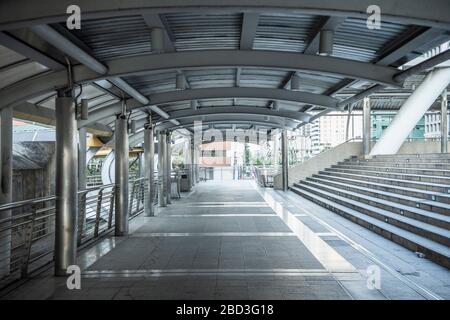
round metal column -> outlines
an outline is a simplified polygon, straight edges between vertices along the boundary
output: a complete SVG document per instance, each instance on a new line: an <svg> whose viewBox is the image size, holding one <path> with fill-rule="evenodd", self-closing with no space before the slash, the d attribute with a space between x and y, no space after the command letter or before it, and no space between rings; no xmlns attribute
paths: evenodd
<svg viewBox="0 0 450 320"><path fill-rule="evenodd" d="M371 103L370 98L364 98L363 103L363 152L364 156L368 156L370 152L371 146Z"/></svg>
<svg viewBox="0 0 450 320"><path fill-rule="evenodd" d="M445 89L442 94L441 97L441 153L448 153L448 107L447 90Z"/></svg>
<svg viewBox="0 0 450 320"><path fill-rule="evenodd" d="M196 182L195 175L195 150L194 139L191 139L190 146L190 156L191 162L190 169L191 181L191 185L192 187L195 186Z"/></svg>
<svg viewBox="0 0 450 320"><path fill-rule="evenodd" d="M166 175L166 171L167 159L166 161L167 153L166 132L162 131L158 133L158 193L158 202L160 207L167 207L166 187L167 181Z"/></svg>
<svg viewBox="0 0 450 320"><path fill-rule="evenodd" d="M148 179L147 182L147 191L144 197L144 211L146 216L154 216L154 208L153 206L155 190L154 185L154 129L150 118L149 123L147 123L144 128L144 177Z"/></svg>
<svg viewBox="0 0 450 320"><path fill-rule="evenodd" d="M167 163L166 167L167 187L166 191L167 193L167 204L171 204L171 177L172 165L171 160L172 162L171 155L171 133L167 131L166 143L167 141L167 154L166 159Z"/></svg>
<svg viewBox="0 0 450 320"><path fill-rule="evenodd" d="M288 166L289 168L288 159L288 147L287 130L283 128L281 137L282 151L282 187L283 191L288 191Z"/></svg>
<svg viewBox="0 0 450 320"><path fill-rule="evenodd" d="M67 276L66 272L68 267L76 264L77 241L78 193L78 157L77 134L76 107L72 97L65 97L59 96L56 100L55 112L56 118L56 180L55 189L56 201L55 242L55 276Z"/></svg>
<svg viewBox="0 0 450 320"><path fill-rule="evenodd" d="M129 207L128 199L129 191L129 153L128 130L128 123L125 115L121 115L116 119L115 126L115 188L116 186L115 195L115 236L126 236L129 231L129 211L128 213Z"/></svg>

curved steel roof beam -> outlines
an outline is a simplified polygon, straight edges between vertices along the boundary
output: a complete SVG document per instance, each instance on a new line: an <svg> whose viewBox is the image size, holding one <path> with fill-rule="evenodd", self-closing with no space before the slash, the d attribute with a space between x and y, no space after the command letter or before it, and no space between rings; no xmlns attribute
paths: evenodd
<svg viewBox="0 0 450 320"><path fill-rule="evenodd" d="M150 105L161 105L171 103L194 100L211 99L243 98L256 99L264 99L295 102L300 103L311 104L321 106L332 109L337 109L339 102L337 99L327 96L305 92L300 92L281 89L263 88L239 87L220 87L216 88L206 88L156 93L150 96L149 95Z"/></svg>
<svg viewBox="0 0 450 320"><path fill-rule="evenodd" d="M345 15L364 19L368 18L367 8L374 4L373 0L326 1L306 0L285 0L281 3L276 0L228 0L225 5L222 0L210 0L206 2L202 0L164 0L142 1L120 1L120 8L115 1L105 0L78 0L77 4L82 10L83 20L121 16L125 16L150 13L157 14L181 12L194 12L198 13L217 12L231 12L246 11L312 14L326 16L341 16ZM0 6L0 29L17 29L40 23L58 23L66 21L68 16L65 9L74 2L70 0L58 0L37 2L26 0L16 0L12 1L1 1ZM450 18L448 14L448 1L444 0L409 0L407 5L402 6L391 0L377 0L376 4L381 8L383 21L391 21L399 23L413 24L450 29Z"/></svg>
<svg viewBox="0 0 450 320"><path fill-rule="evenodd" d="M161 105L171 103L194 100L211 99L242 98L263 99L287 101L317 105L332 109L338 108L339 101L331 97L327 96L303 92L298 92L280 89L238 87L228 87L224 88L214 88L196 89L158 93L149 96L150 103L153 105ZM78 126L83 127L90 123L98 121L111 116L121 111L121 102L119 102L97 110L89 114L89 120L79 121ZM259 108L255 108L251 110L254 114L261 113L263 109L265 115L269 115L295 119L304 122L309 122L310 116L297 112L287 112L273 111L269 109ZM127 100L127 110L147 108L133 99ZM231 107L226 110L221 111L228 113L244 113L241 107ZM190 109L186 111L192 115L194 111ZM203 107L199 112L206 113ZM169 114L171 119L175 116L173 114ZM250 110L245 109L245 112L250 112ZM207 109L213 112L212 108ZM218 110L216 106L215 110Z"/></svg>
<svg viewBox="0 0 450 320"><path fill-rule="evenodd" d="M254 125L271 129L275 128L280 129L286 127L278 123L270 122L263 122L254 120L252 121L220 121L215 120L211 121L202 121L203 126L226 124L235 124ZM129 143L131 147L135 146L140 143L143 143L143 130L139 130L134 134L129 136ZM183 123L177 126L169 122L168 121L168 126L161 127L161 126L155 128L158 130L163 130L167 129L172 130L187 128L193 127L195 125L192 123ZM296 126L292 127L287 126L288 129L295 129ZM207 128L203 129L206 130Z"/></svg>
<svg viewBox="0 0 450 320"><path fill-rule="evenodd" d="M371 82L388 86L398 87L400 83L393 79L398 72L395 68L373 65L373 64L339 58L275 51L205 50L203 51L190 51L171 53L143 55L116 59L105 62L109 70L106 75L99 75L83 65L74 66L73 71L75 83L83 83L131 75L148 74L156 72L186 69L251 67L294 71L301 70L365 80ZM0 104L0 109L45 93L56 88L64 88L67 84L67 76L65 71L54 71L22 81L13 86L0 90L1 99Z"/></svg>
<svg viewBox="0 0 450 320"><path fill-rule="evenodd" d="M235 106L230 107L204 107L195 111L190 109L186 110L175 111L170 114L172 119L182 119L191 118L214 115L218 116L239 115L243 115L248 116L257 115L278 118L284 118L296 121L303 122L309 122L311 116L304 113L299 112L295 112L277 111L261 107Z"/></svg>
<svg viewBox="0 0 450 320"><path fill-rule="evenodd" d="M218 115L212 114L201 117L195 116L185 118L180 120L180 125L175 125L170 122L165 122L157 124L156 129L159 130L172 130L180 128L178 127L194 126L195 121L199 121L201 120L203 124L213 121L220 122L224 124L251 124L258 123L259 125L263 125L267 127L278 127L276 128L285 127L288 129L293 129L298 126L298 122L293 121L289 119L283 119L272 117L267 118L266 116L256 115L235 115L231 114L227 115Z"/></svg>

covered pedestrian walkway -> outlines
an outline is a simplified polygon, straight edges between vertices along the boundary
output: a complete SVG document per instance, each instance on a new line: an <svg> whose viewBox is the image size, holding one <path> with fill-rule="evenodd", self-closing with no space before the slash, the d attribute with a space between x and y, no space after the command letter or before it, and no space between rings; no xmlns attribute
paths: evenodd
<svg viewBox="0 0 450 320"><path fill-rule="evenodd" d="M312 216L305 220L308 214L275 191L262 189L251 181L209 181L198 185L194 192L184 194L181 200L173 201L172 206L163 209L154 217L138 217L131 221L129 237L107 236L93 247L82 251L78 258L82 267L81 290L68 290L65 278L54 278L50 269L2 298L9 299L388 299L402 297L421 299L430 298L425 290L402 279L397 279L384 269L382 273L391 278L390 285L379 290L368 287L364 267L371 264L350 245L342 252L342 243L336 247L337 235L320 228L317 223L311 223Z"/></svg>

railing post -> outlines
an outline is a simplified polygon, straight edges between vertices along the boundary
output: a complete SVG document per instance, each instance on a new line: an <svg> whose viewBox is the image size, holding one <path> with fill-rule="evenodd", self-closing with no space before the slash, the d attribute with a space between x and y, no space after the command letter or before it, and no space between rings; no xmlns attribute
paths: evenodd
<svg viewBox="0 0 450 320"><path fill-rule="evenodd" d="M113 186L111 190L110 199L110 204L108 220L108 229L112 228L112 223L114 211L115 199L115 186Z"/></svg>
<svg viewBox="0 0 450 320"><path fill-rule="evenodd" d="M84 233L86 214L86 202L87 192L84 192L80 195L79 208L80 215L78 223L78 229L77 242L79 246L81 244Z"/></svg>
<svg viewBox="0 0 450 320"><path fill-rule="evenodd" d="M131 196L129 204L129 214L132 215L133 215L133 206L135 191L135 181L132 182L132 187Z"/></svg>
<svg viewBox="0 0 450 320"><path fill-rule="evenodd" d="M100 218L101 211L102 207L103 191L103 189L100 189L98 195L97 200L96 215L94 233L94 238L98 237L99 232Z"/></svg>
<svg viewBox="0 0 450 320"><path fill-rule="evenodd" d="M21 267L21 278L26 278L28 274L28 268L30 259L33 236L33 233L36 216L36 212L37 210L35 206L33 204L33 212L31 220L28 225L27 228L27 232L25 236L24 243L24 255Z"/></svg>

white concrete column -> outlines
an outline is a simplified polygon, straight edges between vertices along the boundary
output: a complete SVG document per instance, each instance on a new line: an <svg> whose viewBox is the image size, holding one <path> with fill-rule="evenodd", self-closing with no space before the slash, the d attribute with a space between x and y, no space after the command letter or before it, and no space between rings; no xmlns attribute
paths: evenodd
<svg viewBox="0 0 450 320"><path fill-rule="evenodd" d="M371 103L370 98L366 97L363 101L363 152L364 156L368 156L370 154L371 144Z"/></svg>
<svg viewBox="0 0 450 320"><path fill-rule="evenodd" d="M0 160L1 164L0 187L0 205L6 204L12 202L12 154L13 132L13 125L12 108L6 108L0 111ZM11 230L8 230L0 232L0 279L5 276L9 275L10 271L11 247ZM11 218L11 210L0 212L0 220ZM0 224L0 228L8 227L9 223Z"/></svg>
<svg viewBox="0 0 450 320"><path fill-rule="evenodd" d="M147 187L148 191L145 193L144 200L144 211L146 216L154 216L154 209L153 205L155 192L154 183L154 128L151 122L151 117L150 120L145 126L144 129L144 177L148 179L147 182Z"/></svg>
<svg viewBox="0 0 450 320"><path fill-rule="evenodd" d="M448 153L448 107L447 90L445 89L442 94L441 97L441 153Z"/></svg>
<svg viewBox="0 0 450 320"><path fill-rule="evenodd" d="M371 155L396 154L410 133L418 122L447 86L450 82L450 68L441 68L430 72L420 86L414 91L401 108L389 127L384 131L380 139L372 150Z"/></svg>
<svg viewBox="0 0 450 320"><path fill-rule="evenodd" d="M77 134L76 106L72 97L58 96L56 100L55 112L56 118L56 182L55 186L56 204L55 239L55 276L67 276L66 270L69 266L76 264L77 243L78 209L78 157Z"/></svg>
<svg viewBox="0 0 450 320"><path fill-rule="evenodd" d="M116 189L115 196L115 236L124 236L128 235L129 229L129 182L129 151L128 124L126 115L119 115L115 123L115 185Z"/></svg>

